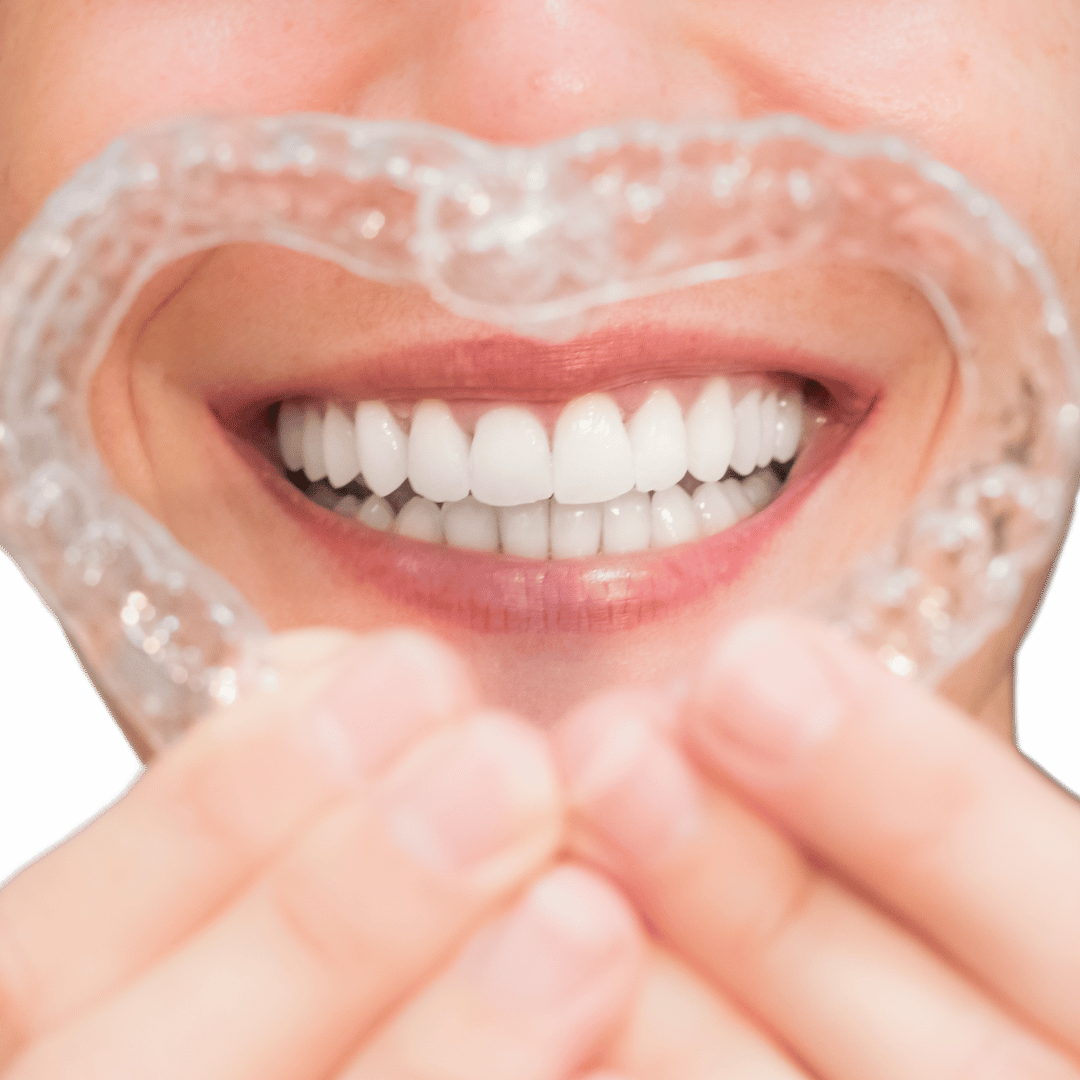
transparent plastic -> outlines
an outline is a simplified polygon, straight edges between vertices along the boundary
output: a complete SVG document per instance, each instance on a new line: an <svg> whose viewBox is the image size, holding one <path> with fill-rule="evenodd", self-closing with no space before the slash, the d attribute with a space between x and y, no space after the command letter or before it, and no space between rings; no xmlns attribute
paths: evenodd
<svg viewBox="0 0 1080 1080"><path fill-rule="evenodd" d="M633 297L810 261L863 263L885 268L920 287L951 340L963 382L961 414L944 441L929 484L890 542L808 603L867 644L896 672L933 683L1008 618L1030 573L1045 562L1060 537L1077 476L1080 418L1076 345L1049 270L1033 243L999 206L954 172L893 138L838 135L797 117L668 126L641 122L593 131L533 149L496 147L426 124L364 123L332 116L194 118L146 129L119 141L54 195L0 265L0 539L54 610L100 687L150 751L172 740L203 712L254 685L273 685L262 622L230 585L186 552L164 529L113 488L93 444L85 401L90 377L140 288L163 266L193 252L232 242L269 242L334 261L364 277L392 283L420 283L450 311L535 336L567 337L585 329L597 308Z"/></svg>

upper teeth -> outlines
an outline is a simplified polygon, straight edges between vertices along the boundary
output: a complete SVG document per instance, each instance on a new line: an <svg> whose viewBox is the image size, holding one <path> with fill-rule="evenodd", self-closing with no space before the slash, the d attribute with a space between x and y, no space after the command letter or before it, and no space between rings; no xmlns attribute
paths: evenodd
<svg viewBox="0 0 1080 1080"><path fill-rule="evenodd" d="M554 495L544 532L550 530L551 550L575 553L602 543L605 551L639 550L647 533L653 546L677 543L700 533L713 534L771 500L778 482L773 473L756 473L738 493L718 483L729 471L745 477L773 462L790 462L801 442L804 427L802 394L796 389L751 387L735 402L728 379L716 377L705 382L685 414L669 388L654 389L627 422L612 395L592 392L567 403L554 425L554 439L534 412L521 405L498 405L481 413L468 435L446 401L424 400L413 407L408 433L395 413L382 401L364 401L350 408L292 400L281 403L278 420L279 446L287 468L340 489L360 478L376 498L391 494L407 480L418 499L401 510L396 528L409 535L472 546L468 538L476 534L478 546L486 546L501 527L504 550L537 548L537 509ZM394 512L380 497L348 509L374 528L389 528ZM691 496L679 484L687 475L702 483ZM441 516L436 504L448 504ZM516 508L498 514L492 508Z"/></svg>

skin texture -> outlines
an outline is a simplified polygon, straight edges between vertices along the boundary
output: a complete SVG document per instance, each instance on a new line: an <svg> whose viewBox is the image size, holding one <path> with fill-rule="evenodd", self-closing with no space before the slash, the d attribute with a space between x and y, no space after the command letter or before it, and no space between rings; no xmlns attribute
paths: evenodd
<svg viewBox="0 0 1080 1080"><path fill-rule="evenodd" d="M326 620L345 627L278 637L281 688L212 716L154 763L123 802L0 891L0 1077L11 1080L144 1076L233 1080L676 1080L861 1080L873 1078L1080 1080L1078 806L969 717L1008 729L1011 658L1042 583L1035 579L1015 618L949 684L964 712L905 683L827 631L789 616L744 620L756 606L789 601L834 561L886 529L916 489L954 397L940 338L920 297L884 278L834 269L788 273L645 304L647 318L793 339L848 365L879 402L823 477L731 587L664 618L608 634L518 637L460 628L337 572L251 475L211 408L230 384L291 372L300 380L367 379L387 343L474 340L484 329L452 321L417 293L380 289L290 257L236 248L169 270L139 300L97 377L91 411L103 453L119 483L197 552L233 577L278 628ZM224 2L0 0L0 246L76 164L140 121L199 109L316 110L435 120L496 140L533 142L635 114L670 118L794 109L841 128L875 127L911 136L1000 197L1047 249L1074 312L1080 316L1080 7L1064 2L615 3ZM382 628L399 620L437 631L438 637Z"/></svg>

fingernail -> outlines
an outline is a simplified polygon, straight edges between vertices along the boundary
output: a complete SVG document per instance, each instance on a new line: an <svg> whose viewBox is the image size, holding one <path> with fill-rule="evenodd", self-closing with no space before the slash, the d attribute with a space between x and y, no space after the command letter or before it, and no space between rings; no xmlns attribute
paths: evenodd
<svg viewBox="0 0 1080 1080"><path fill-rule="evenodd" d="M476 980L482 991L505 1007L533 1010L564 1006L573 995L632 956L640 934L637 920L619 894L595 875L567 864L550 872L533 885L513 911L487 933L477 938L461 959L464 970Z"/></svg>
<svg viewBox="0 0 1080 1080"><path fill-rule="evenodd" d="M569 791L571 804L589 827L639 865L647 868L665 860L696 832L703 818L699 784L678 748L665 732L674 728L670 701L637 692L609 696L590 703L571 714L552 732L557 760Z"/></svg>
<svg viewBox="0 0 1080 1080"><path fill-rule="evenodd" d="M310 737L333 762L356 778L369 778L385 766L423 731L454 721L475 703L463 666L447 646L422 635L402 630L355 643L346 653L335 657L334 674L316 702L306 726Z"/></svg>
<svg viewBox="0 0 1080 1080"><path fill-rule="evenodd" d="M546 741L522 721L497 714L481 714L453 730L431 738L406 765L406 775L398 779L383 805L388 832L399 847L425 868L447 875L467 873L511 850L545 823L554 838L559 791Z"/></svg>
<svg viewBox="0 0 1080 1080"><path fill-rule="evenodd" d="M690 730L699 746L720 764L770 770L796 762L831 735L844 714L844 700L803 629L771 616L746 622L724 637L709 657L690 705Z"/></svg>

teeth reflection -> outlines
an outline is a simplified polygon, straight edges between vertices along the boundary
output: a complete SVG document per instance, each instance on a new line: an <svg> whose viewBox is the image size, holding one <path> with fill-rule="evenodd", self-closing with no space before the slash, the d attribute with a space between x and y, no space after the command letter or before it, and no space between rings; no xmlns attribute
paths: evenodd
<svg viewBox="0 0 1080 1080"><path fill-rule="evenodd" d="M444 538L441 509L435 502L421 496L415 496L404 505L395 520L395 529L400 535L433 543L441 543Z"/></svg>
<svg viewBox="0 0 1080 1080"><path fill-rule="evenodd" d="M549 551L549 518L551 502L546 499L526 505L503 507L498 510L499 525L502 548L506 554L538 559L547 559Z"/></svg>
<svg viewBox="0 0 1080 1080"><path fill-rule="evenodd" d="M294 472L301 470L304 464L303 451L303 430L304 422L303 411L298 402L286 401L281 404L278 416L278 433L279 447L283 461L289 471Z"/></svg>
<svg viewBox="0 0 1080 1080"><path fill-rule="evenodd" d="M380 401L360 402L356 409L355 424L357 457L367 486L375 495L386 496L400 487L407 477L408 440L400 424L384 403Z"/></svg>
<svg viewBox="0 0 1080 1080"><path fill-rule="evenodd" d="M747 393L735 407L735 442L730 464L732 469L740 475L746 476L756 467L761 435L761 390L755 389Z"/></svg>
<svg viewBox="0 0 1080 1080"><path fill-rule="evenodd" d="M378 531L389 531L395 525L395 514L389 503L383 498L373 494L361 503L355 513L355 519L368 527Z"/></svg>
<svg viewBox="0 0 1080 1080"><path fill-rule="evenodd" d="M736 440L735 414L732 404L730 388L726 379L716 378L708 382L687 415L688 472L700 481L719 481L728 470Z"/></svg>
<svg viewBox="0 0 1080 1080"><path fill-rule="evenodd" d="M327 474L324 456L321 413L318 407L308 403L303 410L302 445L304 470L310 482L316 482L325 478Z"/></svg>
<svg viewBox="0 0 1080 1080"><path fill-rule="evenodd" d="M436 502L451 502L463 500L469 493L469 440L456 421L447 404L443 401L427 400L419 403L414 409L408 444L408 477L414 492Z"/></svg>
<svg viewBox="0 0 1080 1080"><path fill-rule="evenodd" d="M649 495L639 491L632 491L603 505L602 546L604 553L619 554L645 550L650 546L651 534L651 501Z"/></svg>
<svg viewBox="0 0 1080 1080"><path fill-rule="evenodd" d="M499 547L499 533L497 512L495 508L480 502L470 495L459 501L445 503L442 508L442 522L445 539L450 546L481 551L497 551Z"/></svg>
<svg viewBox="0 0 1080 1080"><path fill-rule="evenodd" d="M564 408L556 424L553 451L554 479L554 497L560 504L571 505L606 502L631 490L635 484L633 453L618 407L610 395L596 393L577 398Z"/></svg>
<svg viewBox="0 0 1080 1080"><path fill-rule="evenodd" d="M568 505L552 501L550 515L550 534L551 556L556 559L584 557L597 554L600 546L602 527L602 508L598 505Z"/></svg>
<svg viewBox="0 0 1080 1080"><path fill-rule="evenodd" d="M356 441L353 421L335 404L331 404L327 409L323 422L323 451L327 478L333 487L340 488L351 482L360 472L356 451Z"/></svg>
<svg viewBox="0 0 1080 1080"><path fill-rule="evenodd" d="M634 462L636 488L640 492L663 490L678 483L687 471L687 434L680 407L674 395L668 389L658 389L652 393L631 419L628 430Z"/></svg>
<svg viewBox="0 0 1080 1080"><path fill-rule="evenodd" d="M698 516L691 498L681 486L675 486L653 495L651 518L652 530L651 541L653 548L662 548L686 543L698 537Z"/></svg>

